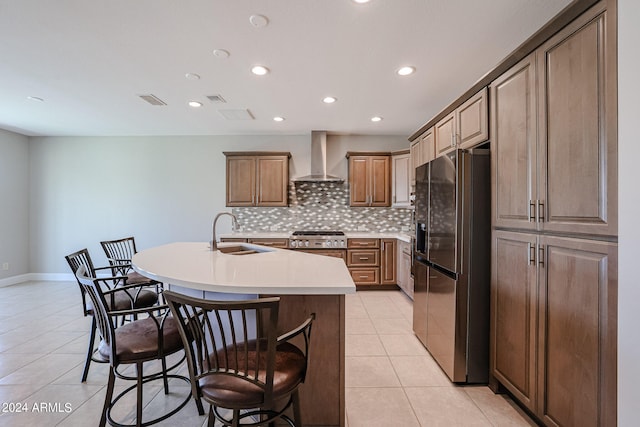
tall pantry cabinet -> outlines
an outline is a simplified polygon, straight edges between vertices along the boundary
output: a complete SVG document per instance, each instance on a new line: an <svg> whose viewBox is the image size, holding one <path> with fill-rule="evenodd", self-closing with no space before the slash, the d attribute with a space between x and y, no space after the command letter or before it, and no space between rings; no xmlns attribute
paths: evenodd
<svg viewBox="0 0 640 427"><path fill-rule="evenodd" d="M490 85L492 152L492 266L491 371L494 378L548 426L607 426L616 424L617 270L617 113L615 1L601 1L565 27Z"/></svg>

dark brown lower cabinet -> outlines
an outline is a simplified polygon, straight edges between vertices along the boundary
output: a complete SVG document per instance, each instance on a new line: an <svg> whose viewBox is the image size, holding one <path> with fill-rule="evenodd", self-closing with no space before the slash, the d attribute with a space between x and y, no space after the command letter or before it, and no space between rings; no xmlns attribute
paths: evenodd
<svg viewBox="0 0 640 427"><path fill-rule="evenodd" d="M396 239L381 239L380 246L380 284L393 285L397 283L397 276L396 253L397 243Z"/></svg>
<svg viewBox="0 0 640 427"><path fill-rule="evenodd" d="M492 305L491 334L492 346L491 369L495 380L501 384L547 426L616 426L617 288L617 244L611 242L494 230L492 240Z"/></svg>

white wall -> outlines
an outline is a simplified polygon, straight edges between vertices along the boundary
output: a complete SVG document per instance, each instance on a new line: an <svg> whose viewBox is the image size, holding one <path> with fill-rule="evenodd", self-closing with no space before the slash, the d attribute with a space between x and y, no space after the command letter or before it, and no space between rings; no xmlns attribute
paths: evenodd
<svg viewBox="0 0 640 427"><path fill-rule="evenodd" d="M638 187L640 180L640 143L637 130L640 113L638 101L640 97L640 55L638 45L640 38L640 3L636 0L618 0L618 29L619 123L619 254L618 374L618 425L623 427L638 425L640 393L640 322L638 307L640 303L640 274L638 270L638 261L640 257L640 191Z"/></svg>
<svg viewBox="0 0 640 427"><path fill-rule="evenodd" d="M87 246L97 265L106 263L99 241L134 235L139 249L176 241L205 241L210 239L212 219L217 212L231 210L225 207L225 158L222 151L288 151L292 153L290 177L302 176L310 172L310 135L295 136L206 136L184 137L35 137L30 139L31 162L30 211L31 236L30 255L32 273L70 273L63 256ZM376 151L404 148L409 144L405 137L352 137L358 149ZM230 221L220 221L220 232L230 232ZM340 161L346 165L343 152Z"/></svg>
<svg viewBox="0 0 640 427"><path fill-rule="evenodd" d="M29 241L29 200L28 196L29 184L29 152L28 137L0 129L0 267L0 284L7 277L29 273L29 253L28 249ZM2 270L2 264L8 263L9 270Z"/></svg>

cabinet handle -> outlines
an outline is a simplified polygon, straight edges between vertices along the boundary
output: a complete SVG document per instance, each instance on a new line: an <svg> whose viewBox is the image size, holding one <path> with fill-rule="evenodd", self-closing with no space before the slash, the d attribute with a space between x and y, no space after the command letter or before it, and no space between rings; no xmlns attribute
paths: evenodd
<svg viewBox="0 0 640 427"><path fill-rule="evenodd" d="M544 201L540 200L538 202L538 218L540 222L544 222L545 218L544 209Z"/></svg>
<svg viewBox="0 0 640 427"><path fill-rule="evenodd" d="M529 222L535 222L535 209L536 205L535 201L531 200L529 202Z"/></svg>
<svg viewBox="0 0 640 427"><path fill-rule="evenodd" d="M368 279L368 276L364 276L360 275L359 278L362 279Z"/></svg>
<svg viewBox="0 0 640 427"><path fill-rule="evenodd" d="M451 147L455 147L455 134L453 134L455 133L451 134Z"/></svg>
<svg viewBox="0 0 640 427"><path fill-rule="evenodd" d="M364 261L369 260L369 257L359 257L359 260Z"/></svg>
<svg viewBox="0 0 640 427"><path fill-rule="evenodd" d="M529 265L535 265L536 262L535 257L535 245L532 243L530 243L529 246L528 261Z"/></svg>
<svg viewBox="0 0 640 427"><path fill-rule="evenodd" d="M540 266L544 267L544 247L539 247L539 258L538 262Z"/></svg>

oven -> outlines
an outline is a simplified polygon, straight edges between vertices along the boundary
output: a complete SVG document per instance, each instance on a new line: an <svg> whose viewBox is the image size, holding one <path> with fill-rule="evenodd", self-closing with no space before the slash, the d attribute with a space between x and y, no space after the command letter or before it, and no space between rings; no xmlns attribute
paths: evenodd
<svg viewBox="0 0 640 427"><path fill-rule="evenodd" d="M299 231L294 231L289 238L289 249L302 251L314 254L341 258L346 261L347 239L344 232L332 230L301 230Z"/></svg>

